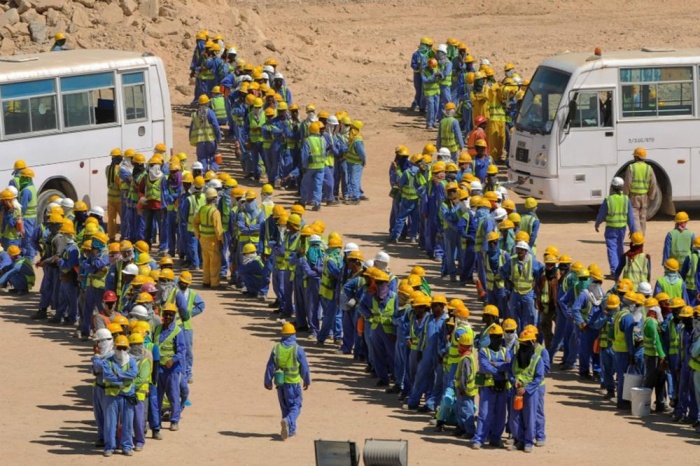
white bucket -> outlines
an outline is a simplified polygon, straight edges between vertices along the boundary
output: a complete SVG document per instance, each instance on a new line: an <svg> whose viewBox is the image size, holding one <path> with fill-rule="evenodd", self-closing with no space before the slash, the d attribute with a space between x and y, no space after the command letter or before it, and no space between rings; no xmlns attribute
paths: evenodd
<svg viewBox="0 0 700 466"><path fill-rule="evenodd" d="M635 388L637 387L631 389L631 411L633 416L644 417L650 415L651 411L651 399L652 389L648 388Z"/></svg>
<svg viewBox="0 0 700 466"><path fill-rule="evenodd" d="M643 384L643 376L639 374L625 373L624 376L624 380L622 398L624 400L631 401L631 389L637 387L641 387Z"/></svg>

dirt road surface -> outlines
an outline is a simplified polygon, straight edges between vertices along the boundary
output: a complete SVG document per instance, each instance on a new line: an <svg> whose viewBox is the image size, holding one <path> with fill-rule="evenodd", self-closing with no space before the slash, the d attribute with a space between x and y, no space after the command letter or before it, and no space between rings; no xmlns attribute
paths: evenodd
<svg viewBox="0 0 700 466"><path fill-rule="evenodd" d="M669 416L655 415L641 420L617 413L612 403L604 402L596 384L579 381L575 374L553 370L547 381L547 444L530 455L490 449L474 452L467 448L467 442L433 432L426 415L402 411L396 397L373 387L375 381L364 374L362 366L328 348L317 349L302 334L300 340L309 354L313 383L305 395L298 436L285 442L279 440L279 410L275 394L262 389L263 369L280 327L266 306L241 298L237 291L211 292L196 287L207 303L206 311L195 319L195 382L191 387L192 406L185 411L179 432L163 431L164 441L148 441L145 450L129 460L120 456L105 460L92 445L96 438L92 414L88 365L92 345L73 339L69 328L29 320L39 301L35 292L25 299L0 296L0 350L4 382L0 386L0 397L4 402L0 424L1 464L79 464L126 463L161 464L314 465L314 439L356 440L361 446L366 438L408 439L410 465L432 465L471 461L519 462L523 464L691 464L697 461L700 437L687 426L670 422ZM315 72L290 80L297 101L333 111L343 108L366 123L364 134L370 163L362 184L370 200L358 206L324 207L320 213L308 213L308 219L324 219L330 231L341 231L346 241L358 241L367 257L384 248L392 255L391 270L401 276L417 263L427 268L432 285L452 297L465 298L472 311L472 324L480 329L480 315L473 288L456 288L439 277L439 264L427 260L416 248L403 244L386 247L389 205L387 173L394 147L403 142L415 153L436 136L422 129L423 120L405 110L412 98L409 58L421 35L432 35L440 42L451 36L466 40L476 57L489 57L498 71L506 61L514 61L526 77L543 57L564 50L638 48L645 45L696 45L699 33L691 3L678 1L660 2L587 2L531 0L464 4L463 8L424 6L412 2L291 5L283 9L258 8L267 31L288 53L281 58L291 67L296 59ZM586 208L559 209L544 203L539 211L542 222L539 250L552 243L581 262L596 262L608 270L603 235L593 231L594 212ZM654 277L660 273L661 244L673 221L663 216L647 224L648 251L654 259ZM188 150L186 97L173 93L177 150ZM690 228L700 233L700 208L692 208ZM240 176L239 167L225 147L227 170ZM293 198L285 192L276 194L278 201L288 205ZM261 54L247 56L260 62L272 53L264 49ZM177 71L186 83L186 62Z"/></svg>

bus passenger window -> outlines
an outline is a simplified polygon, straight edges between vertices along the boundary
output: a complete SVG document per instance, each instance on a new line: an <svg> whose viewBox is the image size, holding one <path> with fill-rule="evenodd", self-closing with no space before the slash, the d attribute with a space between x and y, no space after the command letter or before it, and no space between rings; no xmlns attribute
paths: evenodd
<svg viewBox="0 0 700 466"><path fill-rule="evenodd" d="M32 114L31 112L32 131L44 131L57 129L57 121L55 107L55 96L48 96L46 97L33 98L30 100Z"/></svg>
<svg viewBox="0 0 700 466"><path fill-rule="evenodd" d="M79 93L77 94L73 94L63 95L63 103L64 123L66 127L74 127L90 125L92 120L92 110L88 103L88 97L87 93Z"/></svg>
<svg viewBox="0 0 700 466"><path fill-rule="evenodd" d="M64 123L66 127L75 127L106 124L117 122L116 114L115 99L114 73L103 73L102 74L73 76L61 79L61 88L64 106Z"/></svg>
<svg viewBox="0 0 700 466"><path fill-rule="evenodd" d="M48 131L57 129L55 85L55 80L40 80L38 81L26 81L17 83L7 84L0 86L0 95L2 100L4 135L17 135L35 132Z"/></svg>
<svg viewBox="0 0 700 466"><path fill-rule="evenodd" d="M31 128L30 117L28 109L29 99L25 100L19 100L3 101L3 113L5 134L8 135L27 133L31 132Z"/></svg>
<svg viewBox="0 0 700 466"><path fill-rule="evenodd" d="M147 117L144 72L138 72L136 73L130 73L122 75L122 80L125 112L126 120L129 121L144 119Z"/></svg>
<svg viewBox="0 0 700 466"><path fill-rule="evenodd" d="M599 112L600 107L599 104L598 91L589 92L579 92L577 95L577 109L576 113L571 121L570 128L588 128L601 126Z"/></svg>

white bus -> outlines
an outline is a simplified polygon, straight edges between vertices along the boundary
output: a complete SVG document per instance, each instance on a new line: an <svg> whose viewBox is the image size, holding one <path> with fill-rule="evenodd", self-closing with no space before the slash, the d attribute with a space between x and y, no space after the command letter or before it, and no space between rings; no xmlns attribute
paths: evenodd
<svg viewBox="0 0 700 466"><path fill-rule="evenodd" d="M161 142L172 148L172 119L169 92L163 62L155 56L133 52L106 50L76 50L0 58L0 99L3 114L0 123L0 185L6 186L10 179L15 159L23 159L35 172L35 184L39 193L39 207L43 208L51 195L55 194L96 205L105 206L107 202L106 166L110 163L110 151L115 148L131 148L146 155L153 153L154 145Z"/></svg>
<svg viewBox="0 0 700 466"><path fill-rule="evenodd" d="M700 199L700 50L645 49L607 53L567 53L547 59L538 67L521 103L509 152L509 178L521 182L513 189L520 195L550 200L556 205L599 205L607 194L612 177L622 175L633 160L632 151L639 146L647 148L647 161L652 165L661 190L649 204L648 217L653 217L661 207L665 213L674 214L674 201Z"/></svg>

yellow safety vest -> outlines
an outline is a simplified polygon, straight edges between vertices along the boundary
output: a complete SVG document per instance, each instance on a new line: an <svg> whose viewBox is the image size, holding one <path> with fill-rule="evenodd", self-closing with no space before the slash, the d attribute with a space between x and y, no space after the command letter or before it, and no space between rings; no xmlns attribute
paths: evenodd
<svg viewBox="0 0 700 466"><path fill-rule="evenodd" d="M630 194L639 195L647 195L650 188L651 180L651 168L646 162L639 161L632 164L630 167L632 177L630 189Z"/></svg>
<svg viewBox="0 0 700 466"><path fill-rule="evenodd" d="M613 320L613 351L618 352L628 352L629 348L625 339L625 334L620 328L620 323L622 318L630 313L629 309L625 308L616 314Z"/></svg>
<svg viewBox="0 0 700 466"><path fill-rule="evenodd" d="M189 207L187 229L188 232L194 232L194 219L199 210L205 203L205 198L203 193L192 193L188 198L189 203Z"/></svg>
<svg viewBox="0 0 700 466"><path fill-rule="evenodd" d="M121 384L116 384L105 380L105 394L108 396L118 396L120 392L125 393L125 394L130 392L133 384L133 380L126 380ZM121 367L122 371L128 370L130 364L126 363ZM110 368L114 368L114 363L111 361L109 361Z"/></svg>
<svg viewBox="0 0 700 466"><path fill-rule="evenodd" d="M145 196L148 201L162 201L162 177L158 178L154 181L150 181L150 177L147 177L145 183Z"/></svg>
<svg viewBox="0 0 700 466"><path fill-rule="evenodd" d="M472 368L471 374L467 380L467 384L464 391L465 391L467 396L476 396L478 389L476 385L476 375L478 368L477 358L476 360L474 353L470 353L460 357L455 376L455 388L458 389L463 388L461 387L462 361L467 358Z"/></svg>
<svg viewBox="0 0 700 466"><path fill-rule="evenodd" d="M297 345L286 347L280 343L275 345L273 350L274 356L274 362L276 369L282 370L284 373L284 384L299 384L302 380L300 373L300 365L297 359Z"/></svg>
<svg viewBox="0 0 700 466"><path fill-rule="evenodd" d="M386 334L394 334L393 321L393 316L395 309L395 305L396 295L394 295L390 298L389 298L382 309L380 309L377 299L372 299L372 307L371 311L372 315L370 319L371 327L373 330L377 328L379 324L381 324Z"/></svg>
<svg viewBox="0 0 700 466"><path fill-rule="evenodd" d="M119 165L111 164L107 167L108 201L117 201L121 199L122 186L121 185L121 179L119 176Z"/></svg>
<svg viewBox="0 0 700 466"><path fill-rule="evenodd" d="M522 272L520 269L519 262L517 257L511 259L511 280L515 291L521 295L529 293L533 288L533 279L532 260L530 257L524 264Z"/></svg>
<svg viewBox="0 0 700 466"><path fill-rule="evenodd" d="M190 145L195 146L201 142L212 142L216 140L216 137L213 126L206 117L202 122L195 111L192 116L192 122L193 124L190 136Z"/></svg>
<svg viewBox="0 0 700 466"><path fill-rule="evenodd" d="M440 146L447 148L451 152L456 152L459 150L459 146L457 142L455 133L453 131L453 122L456 121L454 117L446 117L441 120L440 125Z"/></svg>
<svg viewBox="0 0 700 466"><path fill-rule="evenodd" d="M345 156L346 163L357 164L361 164L362 162L361 158L357 153L355 147L356 143L358 142L362 143L363 139L361 135L357 134L352 141L348 150Z"/></svg>
<svg viewBox="0 0 700 466"><path fill-rule="evenodd" d="M200 219L199 230L200 236L206 238L216 237L214 226L214 223L212 219L213 214L218 210L214 205L208 204L201 207L198 214Z"/></svg>
<svg viewBox="0 0 700 466"><path fill-rule="evenodd" d="M325 140L318 135L311 135L306 139L306 143L308 146L309 152L308 169L313 170L320 170L325 168L326 160L326 153Z"/></svg>
<svg viewBox="0 0 700 466"><path fill-rule="evenodd" d="M160 336L164 326L158 325L154 333L154 344L157 345L160 351L160 365L165 366L167 362L172 360L175 355L175 347L174 340L177 335L182 331L180 326L175 325L173 330L166 338L163 342L160 342Z"/></svg>
<svg viewBox="0 0 700 466"><path fill-rule="evenodd" d="M607 215L605 220L607 227L616 228L624 228L627 224L629 204L629 198L623 194L619 193L617 194L612 194L606 198L607 208Z"/></svg>
<svg viewBox="0 0 700 466"><path fill-rule="evenodd" d="M455 328L452 333L450 339L450 346L448 350L447 364L450 365L455 364L459 362L461 358L459 354L458 341L456 338L457 330L461 329L465 331L473 337L474 333L473 329L469 326L461 326Z"/></svg>

